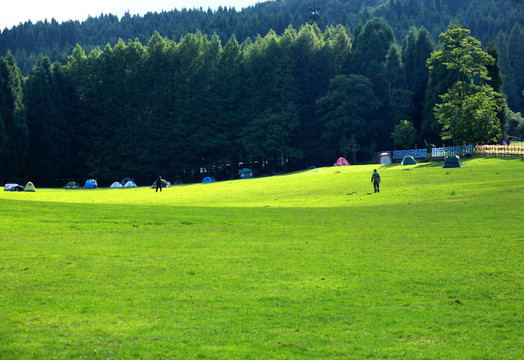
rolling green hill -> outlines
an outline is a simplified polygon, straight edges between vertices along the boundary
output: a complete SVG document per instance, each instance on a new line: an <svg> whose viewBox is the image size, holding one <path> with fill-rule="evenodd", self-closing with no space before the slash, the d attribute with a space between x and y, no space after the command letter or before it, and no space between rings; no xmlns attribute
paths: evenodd
<svg viewBox="0 0 524 360"><path fill-rule="evenodd" d="M442 169L439 162L406 167L397 165L377 166L383 180L381 194L372 194L370 177L373 165L316 169L288 175L228 182L175 186L156 194L152 188L80 190L39 189L34 193L0 193L0 354L7 359L91 358L110 359L132 358L151 359L182 358L240 359L397 358L422 359L522 359L523 216L524 190L524 164L523 160L477 159L465 161L462 169Z"/></svg>

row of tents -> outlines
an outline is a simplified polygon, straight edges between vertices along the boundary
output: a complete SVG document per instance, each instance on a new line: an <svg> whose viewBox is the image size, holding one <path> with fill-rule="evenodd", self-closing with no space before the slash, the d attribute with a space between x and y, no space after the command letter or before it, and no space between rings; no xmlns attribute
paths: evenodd
<svg viewBox="0 0 524 360"><path fill-rule="evenodd" d="M15 183L11 183L5 184L4 189L4 191L19 191L32 192L36 192L36 189L33 183L31 182L29 182L24 186Z"/></svg>
<svg viewBox="0 0 524 360"><path fill-rule="evenodd" d="M459 156L455 155L448 155L444 161L443 168L451 168L462 167L462 163ZM392 162L391 153L381 153L379 156L379 164L391 164ZM413 165L418 164L412 156L405 156L401 163L402 166L407 165Z"/></svg>
<svg viewBox="0 0 524 360"><path fill-rule="evenodd" d="M463 167L459 156L455 155L451 155L446 157L444 161L443 168L450 168ZM390 153L381 153L379 156L378 164L392 164L392 158ZM412 156L405 156L401 162L401 166L409 165L413 165L418 164ZM350 166L349 162L344 158L340 157L333 166Z"/></svg>
<svg viewBox="0 0 524 360"><path fill-rule="evenodd" d="M455 155L451 155L446 157L443 164L443 168L453 168L462 167L462 163L459 156ZM391 164L392 162L391 155L388 153L383 153L379 155L379 164ZM405 156L401 162L401 166L409 165L413 165L418 164L412 156Z"/></svg>
<svg viewBox="0 0 524 360"><path fill-rule="evenodd" d="M5 184L4 191L17 191L36 192L36 188L32 182L28 182L25 186L13 183ZM462 163L459 156L451 155L446 157L442 168L462 168ZM119 182L115 182L110 185L110 188L132 188L137 186L132 178L124 178ZM379 164L392 164L390 153L382 153L379 157ZM87 179L83 187L84 189L94 189L98 188L98 182L94 179ZM249 169L245 168L240 171L240 178L243 179L252 178L254 173ZM402 161L401 166L418 164L412 156L405 156ZM65 184L64 189L81 189L82 187L76 181L71 181ZM345 158L340 157L333 166L351 166ZM162 178L162 188L170 187L172 183ZM211 177L205 177L202 182L205 183L213 182L216 180ZM152 184L152 188L156 188L156 181Z"/></svg>
<svg viewBox="0 0 524 360"><path fill-rule="evenodd" d="M98 188L98 184L96 180L92 179L88 179L85 183L83 188L91 189L95 189ZM81 185L74 181L70 181L64 185L63 188L66 189L81 189L82 187Z"/></svg>
<svg viewBox="0 0 524 360"><path fill-rule="evenodd" d="M64 189L79 189L83 188L88 189L94 189L98 188L98 182L94 179L87 179L83 187L75 181L71 181L65 184ZM120 181L116 181L111 184L109 188L132 188L137 186L133 179L129 178L125 178ZM166 184L162 187L169 187L170 183L166 181Z"/></svg>
<svg viewBox="0 0 524 360"><path fill-rule="evenodd" d="M111 184L109 188L131 188L138 187L133 178L125 178L120 181L116 181ZM98 182L94 179L87 179L83 187L83 188L94 189L98 188ZM70 181L62 188L67 189L78 189L82 188L81 185L74 181ZM162 188L166 188L171 186L170 182L162 178ZM156 187L156 180L151 187L154 188Z"/></svg>

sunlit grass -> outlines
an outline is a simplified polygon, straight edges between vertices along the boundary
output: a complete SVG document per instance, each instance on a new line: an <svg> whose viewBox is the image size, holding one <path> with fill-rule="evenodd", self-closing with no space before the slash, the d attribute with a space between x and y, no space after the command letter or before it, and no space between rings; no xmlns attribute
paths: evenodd
<svg viewBox="0 0 524 360"><path fill-rule="evenodd" d="M320 168L288 175L211 183L180 185L165 189L159 194L149 187L110 189L106 188L91 190L38 189L36 193L3 193L1 198L9 199L71 203L188 206L220 207L333 207L353 205L399 203L414 201L419 202L451 199L449 196L453 190L455 196L468 198L476 195L479 191L475 187L490 186L496 189L497 185L504 185L503 188L521 186L518 182L508 184L507 173L514 173L522 164L522 160L478 159L466 161L467 167L460 169L442 169L442 162L424 163L412 166L388 165L373 165ZM369 178L375 167L380 172L382 180L380 197L371 196L374 190ZM498 165L487 177L485 163Z"/></svg>
<svg viewBox="0 0 524 360"><path fill-rule="evenodd" d="M475 159L465 162L462 169L442 169L440 162L404 167L398 165L322 168L289 175L218 183L176 186L157 193L148 187L133 189L68 190L38 188L36 193L0 193L0 358L13 359L40 358L113 358L316 359L320 358L495 359L524 358L522 343L523 228L524 164L522 160ZM371 173L376 166L383 180L381 194L372 194Z"/></svg>

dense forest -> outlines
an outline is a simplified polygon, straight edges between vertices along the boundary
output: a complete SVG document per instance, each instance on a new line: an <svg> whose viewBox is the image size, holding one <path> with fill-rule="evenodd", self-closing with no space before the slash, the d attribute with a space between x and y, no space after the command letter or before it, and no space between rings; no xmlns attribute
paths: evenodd
<svg viewBox="0 0 524 360"><path fill-rule="evenodd" d="M143 16L128 14L120 18L110 14L101 14L97 17L92 17L83 22L71 21L60 23L52 19L34 24L28 22L0 32L0 56L6 56L8 49L12 52L22 73L26 76L42 55L49 57L52 62L61 60L64 54L69 54L78 43L88 52L97 47L104 48L107 43L114 47L120 38L125 41L138 39L144 45L155 32L168 39L178 41L188 33L193 33L198 30L209 36L216 34L224 41L234 35L241 44L248 38L253 39L272 30L281 35L290 24L296 28L310 21L310 9L317 6L320 10L315 21L321 30L341 24L351 31L374 17L383 17L392 28L398 44L408 33L411 26L426 28L435 42L439 34L447 29L451 23L470 29L472 36L478 39L485 45L495 40L500 51L500 66L507 79L503 88L511 108L517 111L524 111L524 100L521 95L523 83L515 80L514 72L522 74L522 70L512 68L511 62L524 56L524 48L518 46L523 29L524 3L520 0L309 0L278 0L262 2L238 12L235 8L201 9L186 9L147 14Z"/></svg>
<svg viewBox="0 0 524 360"><path fill-rule="evenodd" d="M523 110L524 66L524 32L517 20L522 8L515 3L511 12L506 1L383 1L362 1L349 1L330 11L335 3L318 1L319 17L311 20L309 10L312 4L298 1L267 2L237 13L234 9L175 11L141 17L126 15L121 19L106 15L79 23L27 23L1 33L0 50L6 53L0 60L0 176L3 181L19 177L53 185L60 179L96 177L104 184L129 175L143 182L161 175L172 179L179 177L187 181L198 181L203 168L222 179L233 177L242 163L254 165L257 170L269 174L316 165L331 165L341 154L352 162L369 160L375 151L435 144L464 142L458 136L443 136L443 122L435 108L447 91L464 78L458 70L436 63L429 67L427 61L438 48L434 33L446 31L450 22L464 22L466 14L479 15L471 24L484 35L479 39L496 39L485 46L487 74L467 80L486 94L506 93L509 109L498 98L492 110L499 120L490 141L499 141L507 134L524 130L522 118L517 112ZM33 55L37 62L21 72L17 64L25 64ZM429 28L409 25L436 20ZM505 10L514 23L499 18ZM488 27L480 29L481 19L487 19ZM291 23L303 24L296 29Z"/></svg>

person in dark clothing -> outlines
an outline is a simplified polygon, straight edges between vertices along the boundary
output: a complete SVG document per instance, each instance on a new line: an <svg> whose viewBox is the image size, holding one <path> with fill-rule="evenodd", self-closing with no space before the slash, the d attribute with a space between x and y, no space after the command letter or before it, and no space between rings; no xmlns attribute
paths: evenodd
<svg viewBox="0 0 524 360"><path fill-rule="evenodd" d="M380 192L380 186L379 188L380 180L381 182L380 176L376 169L374 169L374 171L371 177L371 182L373 182L374 188L375 193Z"/></svg>
<svg viewBox="0 0 524 360"><path fill-rule="evenodd" d="M162 183L163 181L160 175L156 181L156 192L158 192L159 188L161 193L162 190Z"/></svg>

